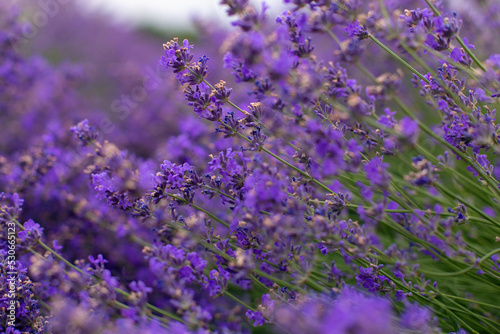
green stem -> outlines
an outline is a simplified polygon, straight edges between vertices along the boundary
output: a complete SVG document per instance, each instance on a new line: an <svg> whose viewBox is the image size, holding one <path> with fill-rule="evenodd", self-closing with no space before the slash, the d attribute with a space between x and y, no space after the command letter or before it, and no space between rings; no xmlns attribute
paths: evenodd
<svg viewBox="0 0 500 334"><path fill-rule="evenodd" d="M408 63L395 53L391 50L383 43L374 36L371 34L369 34L369 38L373 41L384 50L388 53L401 64L408 69L418 77L422 80L428 84L429 80L423 75L414 68Z"/></svg>
<svg viewBox="0 0 500 334"><path fill-rule="evenodd" d="M425 274L432 275L430 276L444 277L448 277L457 276L466 273L475 268L480 266L485 260L487 260L493 255L500 252L500 248L493 250L482 257L477 264L470 265L470 266L459 271L449 273L443 272L427 272L429 271L422 272Z"/></svg>
<svg viewBox="0 0 500 334"><path fill-rule="evenodd" d="M166 195L179 201L181 201L188 204L197 210L201 211L214 220L220 223L229 229L230 225L224 221L208 211L204 209L193 203L190 203L186 200L185 199L172 194L166 193L165 192Z"/></svg>
<svg viewBox="0 0 500 334"><path fill-rule="evenodd" d="M467 203L467 206L480 215L486 220L488 221L497 227L500 227L500 223L494 220L486 214L482 210L478 208L469 201L467 201L453 193L444 187L437 183L433 185L441 192L447 195L456 199L462 203L464 204Z"/></svg>
<svg viewBox="0 0 500 334"><path fill-rule="evenodd" d="M290 288L305 294L306 292L305 290L299 287L280 279L266 273L265 272L258 269L253 269L253 272L258 275L262 277L266 278L278 284L278 285Z"/></svg>
<svg viewBox="0 0 500 334"><path fill-rule="evenodd" d="M440 293L438 294L445 297L462 301L479 305L493 308L500 309L500 305L496 305L482 302L465 298L463 298L456 296Z"/></svg>
<svg viewBox="0 0 500 334"><path fill-rule="evenodd" d="M226 290L223 294L228 297L232 299L240 304L246 308L252 310L252 311L256 311L256 309L250 306L244 302L242 301L238 298L227 291Z"/></svg>

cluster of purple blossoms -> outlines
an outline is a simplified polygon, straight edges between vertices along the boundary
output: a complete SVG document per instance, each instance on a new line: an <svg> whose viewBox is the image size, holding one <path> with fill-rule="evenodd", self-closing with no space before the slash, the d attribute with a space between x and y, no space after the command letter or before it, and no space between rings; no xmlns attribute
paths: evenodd
<svg viewBox="0 0 500 334"><path fill-rule="evenodd" d="M159 41L144 32L124 31L97 18L85 17L77 7L67 3L32 39L20 17L34 8L27 0L19 9L0 3L0 263L0 331L7 333L409 333L499 333L500 314L495 292L500 288L500 183L500 130L495 117L500 95L500 44L494 34L500 26L497 2L486 0L462 9L455 4L430 0L376 1L284 0L286 9L277 15L264 3L256 8L249 0L220 0L233 25L226 30L211 22L198 22L195 41L174 38L163 45L164 54L157 62Z"/></svg>

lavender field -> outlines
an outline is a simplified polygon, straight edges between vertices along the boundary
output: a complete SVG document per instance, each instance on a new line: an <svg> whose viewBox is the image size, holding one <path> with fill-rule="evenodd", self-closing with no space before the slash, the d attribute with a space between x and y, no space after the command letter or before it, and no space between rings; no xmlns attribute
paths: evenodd
<svg viewBox="0 0 500 334"><path fill-rule="evenodd" d="M102 334L156 333L286 333L297 334L500 333L500 132L495 109L500 107L500 3L496 0L283 0L287 9L280 13L257 0L214 0L232 21L229 29L216 20L194 20L188 28L164 29L152 25L133 28L115 24L105 15L85 13L69 0L0 2L0 333L41 333Z"/></svg>

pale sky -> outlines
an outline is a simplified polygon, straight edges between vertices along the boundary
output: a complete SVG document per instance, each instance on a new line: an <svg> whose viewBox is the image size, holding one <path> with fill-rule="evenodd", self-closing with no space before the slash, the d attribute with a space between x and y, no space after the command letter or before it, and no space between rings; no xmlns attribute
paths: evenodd
<svg viewBox="0 0 500 334"><path fill-rule="evenodd" d="M146 22L163 26L186 25L190 23L193 17L198 17L215 20L226 24L232 20L228 19L223 6L219 5L220 0L120 0L78 0L83 6L93 10L97 10L112 14L120 21L138 24ZM264 1L271 7L270 13L271 17L280 13L283 8L283 1L279 0L268 0ZM262 1L251 1L260 8Z"/></svg>

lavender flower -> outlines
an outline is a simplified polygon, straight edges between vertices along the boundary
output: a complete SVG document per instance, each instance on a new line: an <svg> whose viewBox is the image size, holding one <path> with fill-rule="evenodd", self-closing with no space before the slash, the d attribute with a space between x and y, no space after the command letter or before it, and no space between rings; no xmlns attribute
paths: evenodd
<svg viewBox="0 0 500 334"><path fill-rule="evenodd" d="M361 25L357 19L355 19L352 23L348 24L346 28L344 28L344 31L348 34L350 38L357 37L361 40L362 39L368 38L368 33L365 28Z"/></svg>

